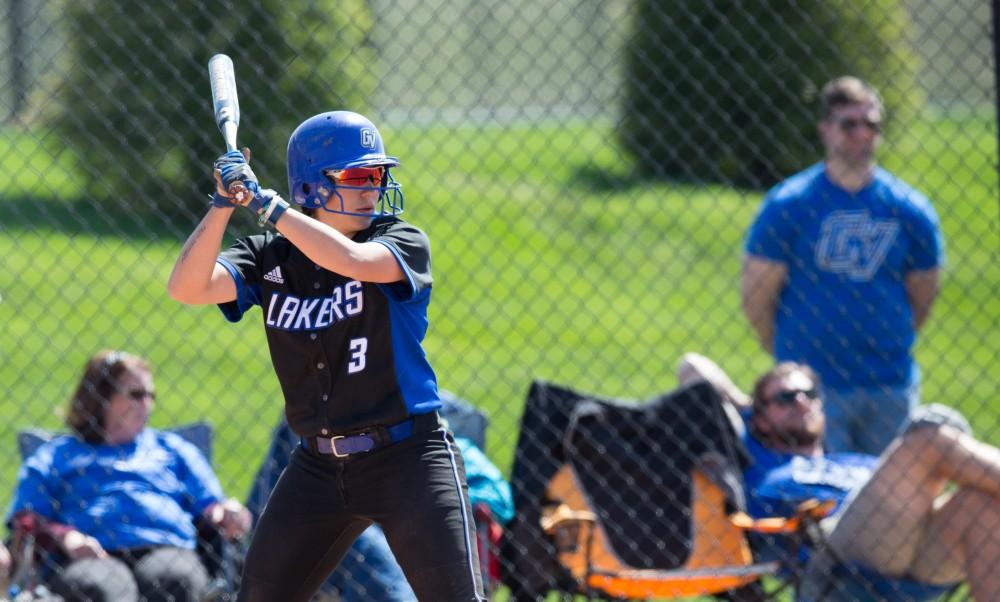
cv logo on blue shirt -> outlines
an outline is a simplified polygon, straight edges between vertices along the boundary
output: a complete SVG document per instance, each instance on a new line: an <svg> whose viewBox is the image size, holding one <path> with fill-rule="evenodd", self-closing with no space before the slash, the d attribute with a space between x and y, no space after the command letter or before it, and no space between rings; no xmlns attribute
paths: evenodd
<svg viewBox="0 0 1000 602"><path fill-rule="evenodd" d="M845 275L854 281L870 281L883 263L896 238L899 228L898 220L891 219L872 219L867 210L858 211L836 211L829 214L821 223L820 236L815 252L815 262L819 268L826 271Z"/></svg>
<svg viewBox="0 0 1000 602"><path fill-rule="evenodd" d="M347 318L361 313L363 309L363 288L360 282L353 280L333 289L330 295L319 297L299 297L278 292L272 293L267 307L266 322L267 327L291 331L320 329Z"/></svg>

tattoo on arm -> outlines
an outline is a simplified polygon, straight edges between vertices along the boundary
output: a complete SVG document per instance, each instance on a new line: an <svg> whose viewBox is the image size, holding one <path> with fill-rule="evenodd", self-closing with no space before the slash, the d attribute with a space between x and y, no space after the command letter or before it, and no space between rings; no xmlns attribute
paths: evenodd
<svg viewBox="0 0 1000 602"><path fill-rule="evenodd" d="M204 234L206 227L204 223L201 223L192 234L189 238L184 247L179 258L179 262L181 263L185 262L191 250L195 245L200 237Z"/></svg>

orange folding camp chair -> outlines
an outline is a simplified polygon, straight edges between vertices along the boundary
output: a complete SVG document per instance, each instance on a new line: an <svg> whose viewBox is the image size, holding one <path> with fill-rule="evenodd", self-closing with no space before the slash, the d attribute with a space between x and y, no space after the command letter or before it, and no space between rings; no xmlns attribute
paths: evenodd
<svg viewBox="0 0 1000 602"><path fill-rule="evenodd" d="M511 478L517 515L507 531L502 554L503 578L515 600L535 600L552 591L618 599L668 598L701 595L723 595L732 599L751 600L765 598L760 577L779 573L778 562L755 562L747 539L747 530L796 531L802 522L828 512L828 508L813 508L792 519L751 520L742 511L744 507L740 472L748 459L737 434L738 423L731 418L715 388L701 381L642 403L597 399L544 382L534 382L529 392Z"/></svg>

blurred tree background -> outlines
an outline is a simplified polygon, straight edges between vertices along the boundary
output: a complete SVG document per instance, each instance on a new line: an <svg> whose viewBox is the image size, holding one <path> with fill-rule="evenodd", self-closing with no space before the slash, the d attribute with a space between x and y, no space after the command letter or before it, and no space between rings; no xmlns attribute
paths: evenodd
<svg viewBox="0 0 1000 602"><path fill-rule="evenodd" d="M903 127L923 107L924 91L916 83L919 68L914 50L914 33L902 0L881 0L864 3L842 3L817 0L731 0L708 3L667 3L643 0L633 14L633 32L626 51L627 70L619 141L642 175L692 181L732 183L753 188L769 187L799 169L821 153L815 133L819 91L824 83L841 74L855 74L882 90L895 127Z"/></svg>
<svg viewBox="0 0 1000 602"><path fill-rule="evenodd" d="M924 370L923 399L959 407L981 437L1000 444L1000 407L995 402L1000 326L996 106L990 6L977 0L758 0L666 3L647 0L182 0L166 3L2 0L0 103L0 410L0 501L6 500L18 469L13 433L28 426L60 427L60 414L87 358L99 348L120 348L151 358L158 382L157 427L204 418L216 425L218 469L226 490L241 498L264 452L283 405L256 313L229 325L214 308L181 307L166 297L165 282L185 238L201 217L212 185L210 165L224 147L213 120L206 65L213 53L226 52L235 62L242 117L239 142L252 148L254 168L264 186L286 191L285 150L291 129L311 114L340 107L365 113L379 126L407 197L405 218L426 230L432 242L435 284L426 348L443 387L479 406L491 419L486 452L506 472L509 468L525 394L534 378L608 396L641 400L676 386L674 364L684 351L700 351L717 360L744 389L772 362L754 339L740 309L738 283L743 239L766 185L820 158L815 135L817 88L847 70L870 79L884 95L890 119L879 161L929 196L942 219L948 258L940 299L914 351ZM227 232L227 240L260 230L241 213Z"/></svg>
<svg viewBox="0 0 1000 602"><path fill-rule="evenodd" d="M87 197L126 212L201 213L203 192L211 190L210 163L205 160L218 151L218 134L191 116L205 114L206 100L203 77L198 71L208 48L229 54L242 68L238 82L242 119L239 143L251 147L256 171L269 181L282 182L285 149L281 143L301 121L300 116L321 112L330 106L353 106L365 111L376 83L370 72L376 56L369 40L374 20L365 1L274 0L244 3L231 0L206 4L199 0L184 1L144 5L141 10L123 10L123 4L104 2L68 2L63 19L75 25L67 30L66 51L57 57L63 67L49 80L46 122L53 124L57 137L50 139L53 154L65 146L74 152ZM338 31L335 43L327 43L316 32Z"/></svg>

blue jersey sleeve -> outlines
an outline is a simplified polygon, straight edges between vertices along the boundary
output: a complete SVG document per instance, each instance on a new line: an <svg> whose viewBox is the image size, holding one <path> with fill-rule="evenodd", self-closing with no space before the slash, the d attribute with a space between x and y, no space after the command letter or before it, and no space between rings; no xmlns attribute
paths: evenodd
<svg viewBox="0 0 1000 602"><path fill-rule="evenodd" d="M179 436L167 433L163 435L164 445L173 449L178 461L178 478L184 485L186 496L186 503L190 505L189 510L192 515L197 517L211 504L220 501L224 498L223 492L217 477L203 454L193 445Z"/></svg>
<svg viewBox="0 0 1000 602"><path fill-rule="evenodd" d="M766 258L778 262L789 263L791 258L792 242L799 233L788 202L778 199L772 192L765 199L749 231L745 246L745 250L747 254Z"/></svg>
<svg viewBox="0 0 1000 602"><path fill-rule="evenodd" d="M246 311L255 305L261 305L261 294L260 253L267 241L267 235L258 235L239 240L221 254L216 261L225 268L233 279L237 293L236 300L220 304L219 307L226 319L232 322L238 322Z"/></svg>

